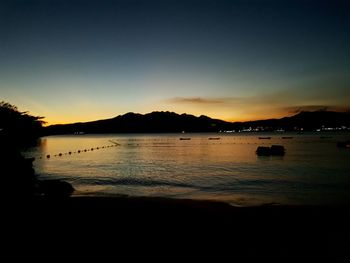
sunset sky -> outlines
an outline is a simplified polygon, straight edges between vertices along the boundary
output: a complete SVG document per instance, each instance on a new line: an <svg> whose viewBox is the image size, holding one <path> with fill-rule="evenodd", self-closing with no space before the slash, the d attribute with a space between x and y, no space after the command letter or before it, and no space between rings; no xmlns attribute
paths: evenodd
<svg viewBox="0 0 350 263"><path fill-rule="evenodd" d="M182 1L178 0L148 1L57 0L35 1L0 0L0 99L16 105L21 110L45 117L50 124L84 121L108 118L129 112L147 113L153 111L170 111L200 115L232 121L270 118L291 115L301 110L315 110L324 108L341 111L350 109L350 1L226 1L214 0Z"/></svg>

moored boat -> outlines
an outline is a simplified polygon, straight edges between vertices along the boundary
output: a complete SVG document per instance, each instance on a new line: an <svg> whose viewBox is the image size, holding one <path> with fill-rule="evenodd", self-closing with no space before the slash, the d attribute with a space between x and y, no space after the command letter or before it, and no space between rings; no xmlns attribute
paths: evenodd
<svg viewBox="0 0 350 263"><path fill-rule="evenodd" d="M258 147L256 151L256 154L259 156L284 156L285 154L285 150L284 146L280 145L272 145L271 147L261 146Z"/></svg>

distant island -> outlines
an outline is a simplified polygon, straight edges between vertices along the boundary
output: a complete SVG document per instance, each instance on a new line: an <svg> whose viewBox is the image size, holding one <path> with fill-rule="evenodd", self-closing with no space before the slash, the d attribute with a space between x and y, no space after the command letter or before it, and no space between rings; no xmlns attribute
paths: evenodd
<svg viewBox="0 0 350 263"><path fill-rule="evenodd" d="M304 111L292 116L279 119L271 119L242 122L229 122L208 117L203 115L198 117L187 114L179 114L172 112L154 112L146 114L129 113L109 119L80 123L53 125L44 128L44 134L48 135L69 134L79 134L90 133L94 134L101 133L170 133L193 132L225 132L229 133L234 132L293 131L339 131L350 130L350 112L317 111L311 112Z"/></svg>

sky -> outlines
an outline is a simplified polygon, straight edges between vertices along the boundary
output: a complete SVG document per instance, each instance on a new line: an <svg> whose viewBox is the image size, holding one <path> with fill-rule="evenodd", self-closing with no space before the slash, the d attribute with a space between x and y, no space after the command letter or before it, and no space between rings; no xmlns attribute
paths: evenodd
<svg viewBox="0 0 350 263"><path fill-rule="evenodd" d="M127 1L79 0L0 0L0 99L15 105L21 110L43 117L50 124L76 122L110 118L129 112L147 113L154 111L171 111L212 117L232 121L238 121L273 118L289 116L303 110L323 110L350 111L350 5L348 1L310 1L216 0L187 1L175 0L151 1L131 0Z"/></svg>

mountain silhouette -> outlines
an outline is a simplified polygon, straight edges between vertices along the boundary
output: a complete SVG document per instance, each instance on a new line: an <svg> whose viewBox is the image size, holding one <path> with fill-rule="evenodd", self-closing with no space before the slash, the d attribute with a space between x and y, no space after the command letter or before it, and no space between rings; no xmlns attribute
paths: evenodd
<svg viewBox="0 0 350 263"><path fill-rule="evenodd" d="M262 128L266 131L272 131L282 129L286 131L298 131L302 130L307 131L314 131L318 129L331 128L339 128L350 127L350 112L317 111L310 112L308 111L303 111L291 117L286 117L279 119L272 119L253 121L243 122L239 122L233 123L233 129L239 130L246 129L250 127L255 128Z"/></svg>
<svg viewBox="0 0 350 263"><path fill-rule="evenodd" d="M281 129L288 131L293 131L302 129L305 131L310 131L326 127L341 127L343 126L350 127L350 112L316 111L314 112L301 112L293 116L279 119L272 119L242 122L229 122L217 119L213 119L204 115L197 117L193 115L185 114L179 114L172 112L154 112L146 114L128 113L109 119L80 123L52 125L45 128L45 135L64 134L72 134L81 132L88 133L167 133L194 132L215 132L233 130L237 131L250 128L254 129L258 128L267 131L271 131Z"/></svg>
<svg viewBox="0 0 350 263"><path fill-rule="evenodd" d="M115 118L82 123L78 123L61 125L53 125L46 128L47 134L70 134L78 132L93 133L151 133L158 132L165 133L186 131L187 132L215 132L219 129L225 129L230 128L230 123L224 121L203 116L198 117L187 114L178 114L171 112L153 112L144 115L135 113L129 113L115 117Z"/></svg>

